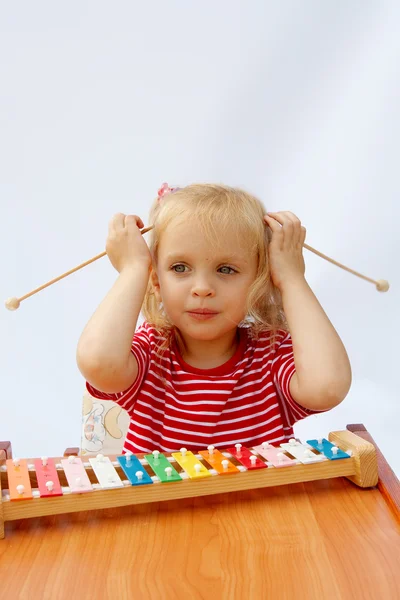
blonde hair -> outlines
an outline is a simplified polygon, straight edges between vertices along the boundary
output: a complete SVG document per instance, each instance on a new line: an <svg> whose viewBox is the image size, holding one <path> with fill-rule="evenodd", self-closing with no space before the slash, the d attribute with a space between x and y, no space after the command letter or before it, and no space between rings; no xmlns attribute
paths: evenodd
<svg viewBox="0 0 400 600"><path fill-rule="evenodd" d="M149 233L149 247L152 257L153 265L157 265L160 240L170 223L177 220L183 222L193 218L212 247L216 245L225 231L234 232L237 237L249 250L257 255L257 267L256 278L249 290L245 310L247 314L244 324L248 325L250 335L255 338L263 331L269 331L274 339L278 329L288 330L287 323L283 310L281 294L278 288L272 283L268 257L268 247L271 237L271 232L263 219L266 209L260 200L242 189L213 184L193 184L178 190L162 198L161 202L155 199L149 214L149 225L155 226ZM179 332L160 308L150 276L142 307L142 313L145 319L165 336L166 340L160 347L160 351L168 347L174 338L180 341Z"/></svg>

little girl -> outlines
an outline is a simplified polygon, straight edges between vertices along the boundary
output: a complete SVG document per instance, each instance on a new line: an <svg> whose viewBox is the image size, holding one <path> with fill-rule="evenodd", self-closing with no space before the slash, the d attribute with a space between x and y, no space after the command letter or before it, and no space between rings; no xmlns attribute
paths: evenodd
<svg viewBox="0 0 400 600"><path fill-rule="evenodd" d="M77 347L77 362L89 392L96 398L113 400L129 413L130 423L123 452L174 451L184 447L195 452L211 444L222 449L239 442L250 447L266 441L279 444L293 437L293 424L309 415L331 409L344 400L351 386L351 367L343 344L306 281L303 248L306 230L292 212L267 213L261 201L242 190L219 185L190 185L181 189L163 184L151 209L149 223L152 227L148 246L140 231L144 224L140 217L117 214L110 222L106 248L109 259L120 275L84 329ZM137 328L140 311L145 321Z"/></svg>

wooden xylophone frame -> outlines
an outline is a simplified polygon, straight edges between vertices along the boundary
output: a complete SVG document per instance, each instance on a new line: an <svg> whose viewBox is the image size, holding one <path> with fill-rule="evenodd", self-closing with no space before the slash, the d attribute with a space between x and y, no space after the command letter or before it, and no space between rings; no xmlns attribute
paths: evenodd
<svg viewBox="0 0 400 600"><path fill-rule="evenodd" d="M96 489L88 493L71 493L54 497L35 497L29 500L10 501L2 491L8 489L7 471L1 470L0 487L1 502L0 507L0 539L4 539L4 522L53 515L111 508L171 500L233 492L341 477L346 477L359 487L365 488L377 486L378 480L378 467L375 445L346 430L329 433L328 440L342 450L351 454L350 458L335 460L325 460L318 463L302 464L281 468L268 468L249 470L236 474L194 479L184 479L180 481L136 486L128 485L122 488L110 489ZM91 482L97 484L97 478L88 462L85 468ZM28 471L32 487L37 487L35 471ZM63 468L58 468L61 485L68 485L63 477ZM115 467L121 478L127 479L121 468ZM5 464L5 457L0 462L0 467ZM115 460L115 456L109 455L110 460ZM54 458L58 464L62 458ZM86 463L85 456L80 458ZM170 453L162 453L168 457ZM27 459L28 463L35 459Z"/></svg>

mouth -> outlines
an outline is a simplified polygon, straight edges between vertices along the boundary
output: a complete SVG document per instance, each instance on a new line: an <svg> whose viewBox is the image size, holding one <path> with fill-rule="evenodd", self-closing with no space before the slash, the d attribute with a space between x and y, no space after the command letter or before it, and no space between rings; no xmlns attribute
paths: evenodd
<svg viewBox="0 0 400 600"><path fill-rule="evenodd" d="M205 321L212 320L216 315L217 317L218 313L214 311L212 311L208 309L198 309L194 311L188 311L188 315L194 320L199 321Z"/></svg>
<svg viewBox="0 0 400 600"><path fill-rule="evenodd" d="M207 315L211 315L218 314L216 311L213 311L209 309L195 309L197 310L187 311L191 314Z"/></svg>

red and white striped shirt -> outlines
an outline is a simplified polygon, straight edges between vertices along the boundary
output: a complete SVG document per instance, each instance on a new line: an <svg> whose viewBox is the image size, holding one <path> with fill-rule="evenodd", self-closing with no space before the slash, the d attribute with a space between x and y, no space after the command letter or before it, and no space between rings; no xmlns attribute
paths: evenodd
<svg viewBox="0 0 400 600"><path fill-rule="evenodd" d="M240 342L235 354L223 365L210 369L199 369L185 363L175 343L161 358L156 346L163 340L159 331L145 321L136 331L132 343L132 351L138 362L138 375L135 382L124 392L109 394L95 389L87 381L86 386L90 394L99 399L113 400L128 412L131 421L124 445L124 452L130 451L134 453L158 451L172 452L184 447L195 452L206 448L210 443L220 450L238 443L251 447L266 441L273 443L283 443L293 436L294 423L316 412L301 407L292 398L289 391L289 381L295 370L292 342L288 332L279 329L274 346L270 340L270 333L266 331L255 341L249 336L246 327L240 327Z"/></svg>

